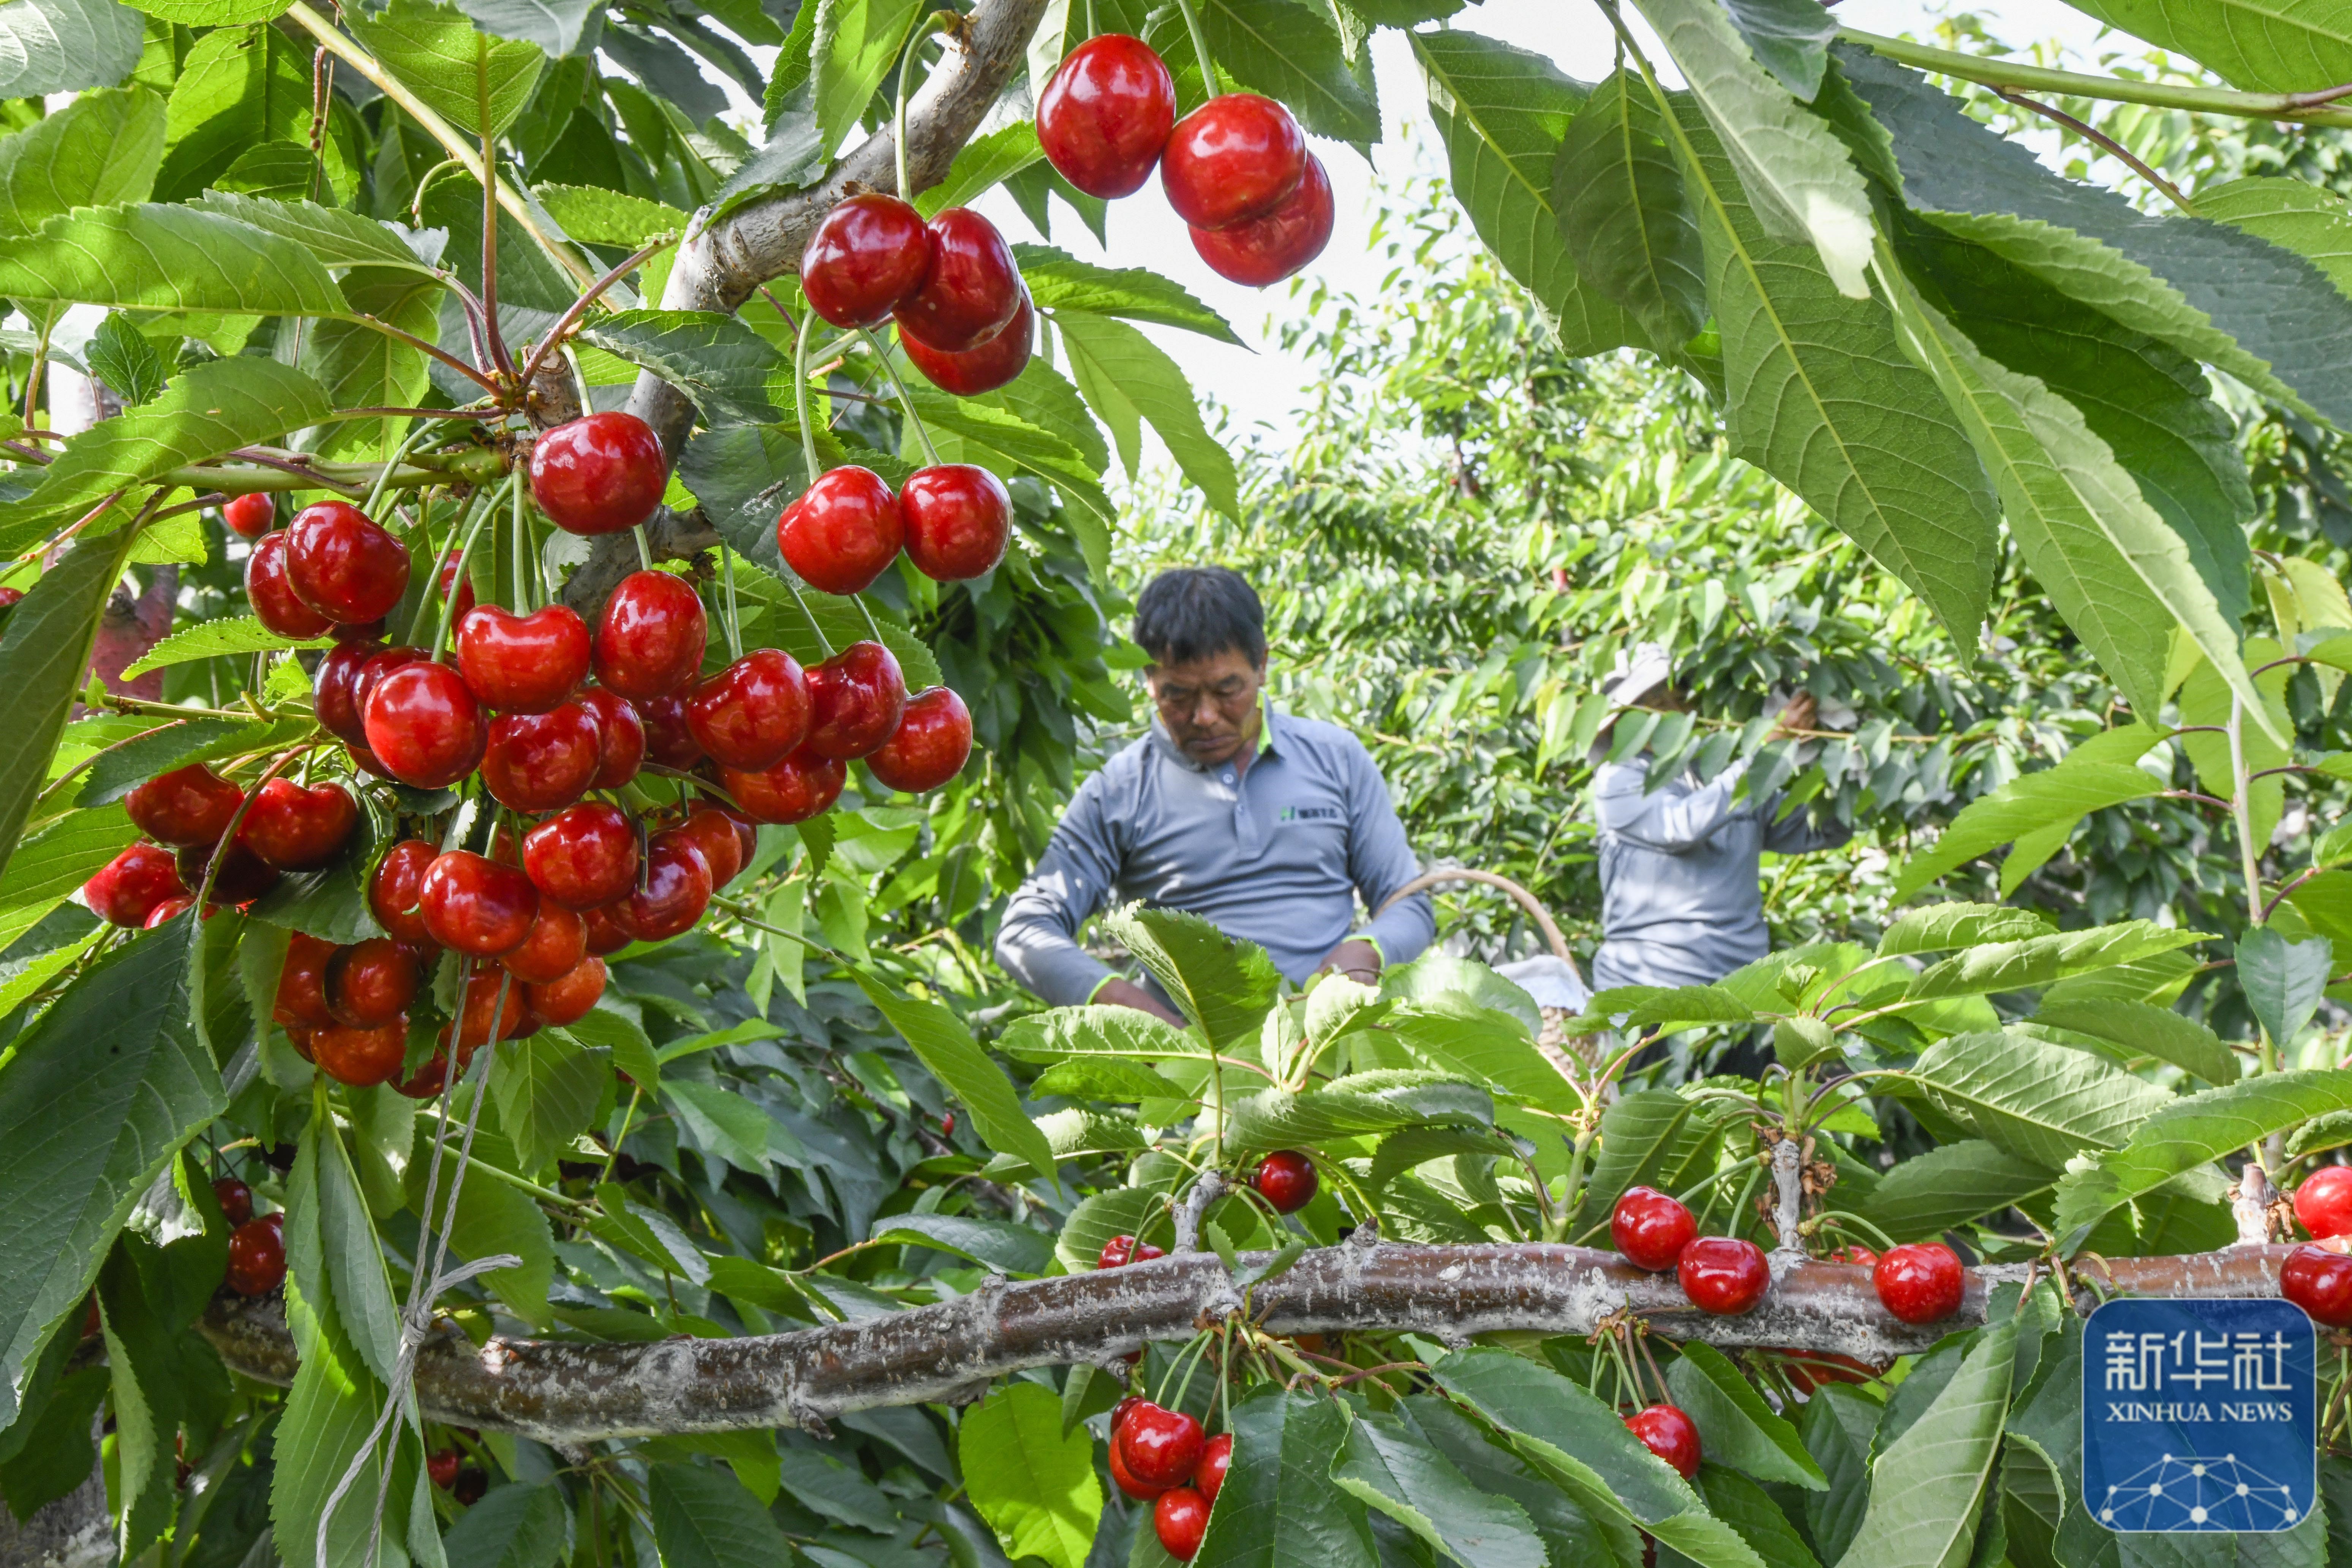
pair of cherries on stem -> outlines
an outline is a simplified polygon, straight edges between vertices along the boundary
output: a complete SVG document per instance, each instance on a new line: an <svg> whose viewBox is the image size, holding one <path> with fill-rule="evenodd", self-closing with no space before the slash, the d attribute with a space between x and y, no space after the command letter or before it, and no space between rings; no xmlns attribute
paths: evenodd
<svg viewBox="0 0 2352 1568"><path fill-rule="evenodd" d="M353 628L373 628L399 604L408 585L412 561L405 546L356 507L337 500L305 507L286 529L264 531L256 542L245 569L245 588L256 616L268 630L283 637L309 639Z"/></svg>
<svg viewBox="0 0 2352 1568"><path fill-rule="evenodd" d="M117 856L83 885L83 899L95 914L116 925L138 928L162 923L184 910L241 806L245 813L231 849L242 875L215 879L215 901L243 902L273 886L280 873L319 870L339 855L357 826L357 805L341 784L327 782L312 788L281 776L265 781L247 806L244 789L194 763L147 780L126 796L125 810L134 825L157 842L132 845Z"/></svg>
<svg viewBox="0 0 2352 1568"><path fill-rule="evenodd" d="M1195 250L1213 269L1231 280L1261 289L1297 272L1322 252L1334 228L1335 210L1328 177L1287 108L1261 95L1236 92L1213 98L1180 121L1176 120L1174 79L1159 54L1140 39L1120 33L1091 37L1064 59L1039 98L1035 120L1040 144L1053 167L1079 190L1102 198L1123 197L1140 188L1156 164L1171 207L1188 224Z"/></svg>
<svg viewBox="0 0 2352 1568"><path fill-rule="evenodd" d="M945 389L967 396L1000 386L1017 376L1030 357L1034 315L1010 248L991 220L965 207L948 208L926 223L918 210L898 196L869 191L845 199L828 212L804 247L800 273L804 295L815 315L838 328L866 331L895 318L900 340L919 372Z"/></svg>
<svg viewBox="0 0 2352 1568"><path fill-rule="evenodd" d="M1011 533L1011 501L1004 486L985 468L965 464L935 464L912 473L896 495L880 477L866 468L846 464L824 472L781 514L776 526L780 553L798 576L824 592L846 596L870 587L903 549L919 571L937 582L979 578L995 567L1004 555Z"/></svg>

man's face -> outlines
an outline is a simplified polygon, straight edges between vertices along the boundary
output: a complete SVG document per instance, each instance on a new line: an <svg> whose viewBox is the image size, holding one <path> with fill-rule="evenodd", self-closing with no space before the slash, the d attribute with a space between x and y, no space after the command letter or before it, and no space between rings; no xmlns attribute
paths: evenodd
<svg viewBox="0 0 2352 1568"><path fill-rule="evenodd" d="M1160 719L1175 743L1191 760L1206 768L1223 765L1255 743L1260 725L1259 698L1266 668L1235 648L1198 659L1146 668L1145 679Z"/></svg>

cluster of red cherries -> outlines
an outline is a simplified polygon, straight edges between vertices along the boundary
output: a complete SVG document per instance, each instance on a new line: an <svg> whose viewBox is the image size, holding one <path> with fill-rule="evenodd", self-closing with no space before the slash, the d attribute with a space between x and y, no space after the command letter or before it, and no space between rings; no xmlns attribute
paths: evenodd
<svg viewBox="0 0 2352 1568"><path fill-rule="evenodd" d="M2295 1189L2293 1201L2296 1218L2317 1243L2299 1245L2290 1252L2280 1268L2281 1296L2307 1312L2317 1324L2338 1330L2352 1328L2352 1257L2337 1249L2343 1237L2352 1235L2352 1167L2331 1165L2319 1168Z"/></svg>
<svg viewBox="0 0 2352 1568"><path fill-rule="evenodd" d="M1170 206L1187 223L1196 252L1221 277L1260 289L1292 276L1322 252L1335 226L1333 193L1321 162L1307 150L1298 121L1282 103L1245 91L1214 97L1180 121L1175 119L1175 83L1162 58L1144 41L1124 34L1104 34L1087 40L1065 58L1039 97L1034 122L1042 150L1055 170L1087 195L1113 200L1137 192L1157 165Z"/></svg>

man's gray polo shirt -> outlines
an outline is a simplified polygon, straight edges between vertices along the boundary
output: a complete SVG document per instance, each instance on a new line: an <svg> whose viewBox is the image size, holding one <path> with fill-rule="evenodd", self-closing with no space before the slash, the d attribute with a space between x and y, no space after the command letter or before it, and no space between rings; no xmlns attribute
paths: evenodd
<svg viewBox="0 0 2352 1568"><path fill-rule="evenodd" d="M1420 871L1379 770L1355 736L1331 723L1284 714L1265 704L1258 755L1244 770L1229 763L1206 770L1183 754L1158 722L1082 784L1033 873L1009 902L995 944L999 962L1034 994L1057 1006L1085 1003L1113 972L1078 947L1077 932L1100 908L1136 900L1200 914L1227 934L1265 946L1278 969L1296 983L1305 980L1333 948L1357 931L1356 896L1372 911ZM1433 911L1426 893L1402 901L1361 929L1391 964L1416 957L1434 936Z"/></svg>

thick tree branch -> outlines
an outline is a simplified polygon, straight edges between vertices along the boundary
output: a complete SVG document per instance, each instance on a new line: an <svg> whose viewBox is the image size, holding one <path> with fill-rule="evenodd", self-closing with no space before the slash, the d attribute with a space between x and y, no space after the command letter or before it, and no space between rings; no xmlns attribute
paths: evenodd
<svg viewBox="0 0 2352 1568"><path fill-rule="evenodd" d="M894 134L885 126L831 168L821 184L751 204L709 227L699 213L680 248L662 295L661 309L735 311L761 283L795 269L811 232L838 201L860 189L890 190L896 186ZM1025 49L1046 8L1047 0L981 0L908 110L908 172L913 194L938 184L1025 59ZM566 603L591 617L621 578L636 568L635 543L627 534L601 537L563 590ZM646 372L638 377L627 407L655 428L674 463L690 431L695 410L688 397ZM719 537L698 516L665 512L647 526L648 542L655 559L678 559L717 546Z"/></svg>
<svg viewBox="0 0 2352 1568"><path fill-rule="evenodd" d="M597 1344L494 1339L478 1351L452 1329L426 1344L416 1361L416 1398L430 1418L565 1445L629 1436L798 1426L819 1430L828 1417L859 1409L969 1398L992 1378L1033 1367L1104 1363L1152 1340L1177 1340L1220 1320L1236 1299L1232 1280L1216 1256L1192 1252L1115 1269L1005 1285L994 1280L965 1299L871 1320L761 1337ZM1494 1331L1588 1335L1606 1315L1630 1307L1666 1338L1837 1352L1877 1364L1928 1347L1948 1331L1983 1321L1990 1289L2028 1277L2025 1265L1973 1269L1957 1317L1916 1329L1891 1319L1862 1267L1812 1262L1787 1270L1754 1312L1731 1319L1694 1310L1670 1275L1644 1274L1612 1252L1543 1244L1433 1247L1350 1243L1306 1254L1290 1270L1254 1289L1249 1312L1271 1332L1412 1331L1453 1344ZM2189 1257L2120 1259L2093 1267L2097 1284L2112 1292L2181 1298L2274 1296L2286 1247L2242 1247ZM297 1361L278 1301L222 1296L209 1309L200 1327L232 1369L265 1383L290 1384Z"/></svg>

